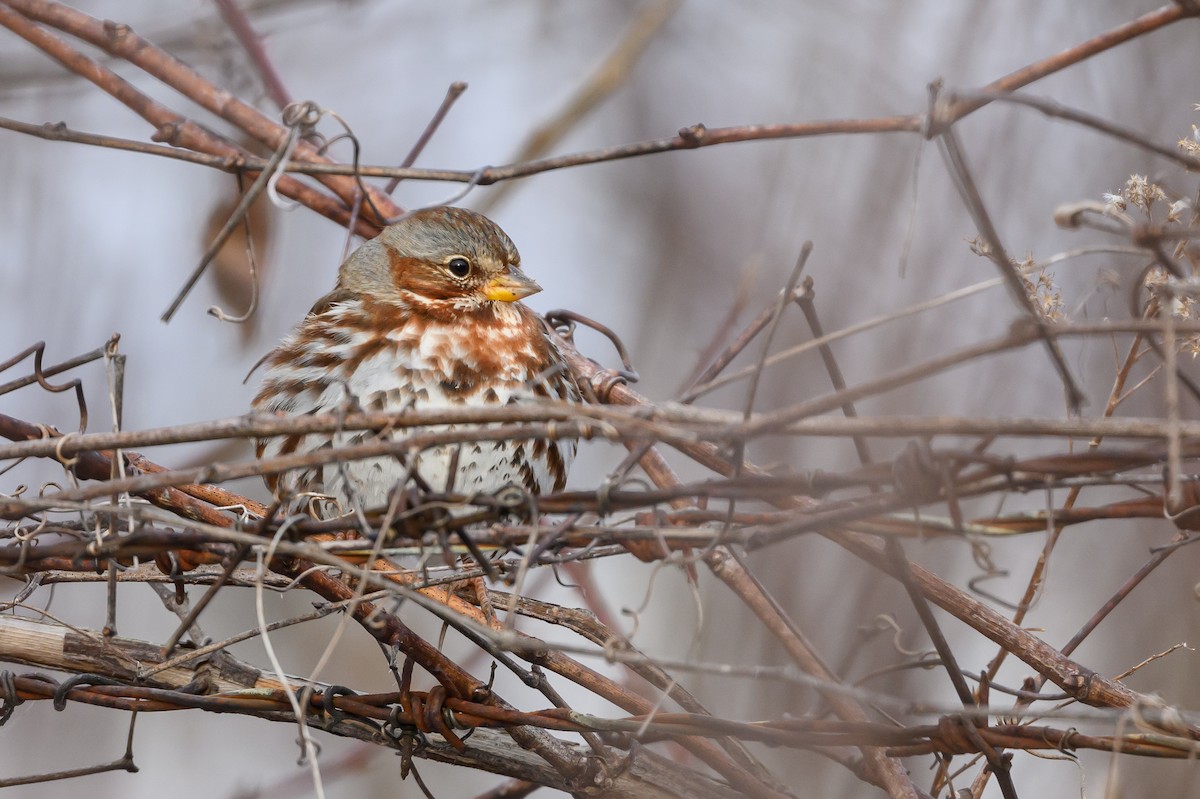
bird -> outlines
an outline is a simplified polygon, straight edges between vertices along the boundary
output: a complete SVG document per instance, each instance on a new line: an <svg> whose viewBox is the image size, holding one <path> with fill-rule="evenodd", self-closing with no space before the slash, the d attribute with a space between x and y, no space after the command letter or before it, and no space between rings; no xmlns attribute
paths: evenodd
<svg viewBox="0 0 1200 799"><path fill-rule="evenodd" d="M265 375L251 406L254 412L298 416L346 410L417 412L428 409L466 407L486 408L549 400L579 403L581 390L542 318L520 301L542 289L520 269L520 255L508 235L488 217L464 208L444 206L422 209L408 214L359 247L340 265L334 289L317 301L299 325L265 359ZM563 489L576 449L575 439L477 441L431 447L420 452L412 464L399 455L302 468L266 481L278 497L308 492L332 496L343 510L386 506L392 489L416 476L431 490L468 494L494 493L511 485L535 495ZM256 439L256 453L260 459L363 443L378 434L369 431L302 433Z"/></svg>

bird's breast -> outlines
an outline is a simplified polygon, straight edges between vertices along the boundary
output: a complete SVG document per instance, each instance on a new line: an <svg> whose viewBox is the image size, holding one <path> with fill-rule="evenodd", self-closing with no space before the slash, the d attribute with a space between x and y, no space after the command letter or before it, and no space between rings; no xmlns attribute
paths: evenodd
<svg viewBox="0 0 1200 799"><path fill-rule="evenodd" d="M493 407L546 398L578 400L577 391L532 313L506 304L492 314L461 318L450 324L415 315L391 314L386 323L360 304L340 304L310 317L270 358L262 389L254 404L257 410L300 414L335 411L358 406L367 411L403 412L467 406ZM464 491L493 491L512 483L534 492L561 488L575 449L574 441L474 441L463 445L437 445L423 450L408 465L396 457L379 457L337 465L333 463L293 474L286 485L308 490L320 487L346 502L352 495L369 507L385 503L388 490L415 468L429 486ZM265 457L313 452L323 448L352 446L370 441L375 434L362 431L327 434L300 434L259 442L259 455ZM394 437L416 433L405 429L385 434ZM452 428L432 425L424 430L432 433Z"/></svg>

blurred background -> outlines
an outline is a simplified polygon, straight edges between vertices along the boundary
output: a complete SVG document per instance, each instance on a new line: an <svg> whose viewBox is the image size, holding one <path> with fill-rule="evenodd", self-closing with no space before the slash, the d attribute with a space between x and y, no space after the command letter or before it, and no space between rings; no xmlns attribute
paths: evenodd
<svg viewBox="0 0 1200 799"><path fill-rule="evenodd" d="M560 116L616 51L629 56L612 92L565 127L547 155L666 137L693 123L716 126L921 113L931 80L968 90L1154 9L1155 3L913 2L560 2L242 1L289 94L338 112L361 142L363 163L396 165L410 149L454 80L470 84L416 164L467 170L517 161L535 131ZM643 379L637 389L655 400L675 396L740 296L744 324L782 288L805 238L815 243L808 266L825 330L835 330L997 276L994 265L970 252L976 231L934 146L909 133L730 144L556 171L472 192L459 203L486 211L509 233L544 292L528 301L535 309L570 308L604 322L624 337ZM169 325L158 321L237 199L235 178L200 166L0 132L0 361L43 339L49 363L98 347L116 331L128 360L123 425L141 429L243 414L258 382L242 378L330 286L347 244L345 230L307 210L260 209L255 243L262 269L258 310L246 325L223 323L204 312L213 305L241 314L247 283L236 256L203 279ZM1134 172L1194 197L1195 182L1137 150L1025 109L993 105L956 128L988 209L1012 257L1042 259L1105 239L1054 227L1056 206L1117 191ZM38 799L80 790L91 797L305 796L310 788L289 726L194 712L142 716L135 745L139 775L115 773L12 791ZM621 559L591 567L596 596L645 652L669 658L783 666L784 656L720 585L705 577L695 599L681 573ZM1200 58L1195 23L1185 21L1068 68L1029 89L1170 143L1192 132ZM810 536L750 557L749 563L830 663L838 664L887 613L899 625L898 646L929 648L900 589L824 540ZM1091 525L1068 530L1052 560L1047 587L1026 623L1057 647L1175 530L1164 523ZM1031 346L861 404L860 413L1058 416L1065 413L1061 387L1042 349ZM92 15L120 20L274 117L277 113L247 57L212 4L195 0L111 0L75 4ZM140 117L0 29L0 116L143 140L152 132ZM1021 312L999 288L841 342L835 350L850 385L1005 331ZM1112 675L1197 633L1196 552L1187 550L1165 563L1148 589L1134 593L1077 653L1083 662ZM0 734L0 776L85 766L120 756L128 719L121 714L73 704L58 715L44 702L25 706ZM1126 759L1110 774L1111 758L1092 753L1074 764L1016 754L1017 787L1031 796L1186 795L1198 788L1194 764ZM1069 317L1082 320L1125 315L1136 259L1103 254L1070 259L1051 269ZM321 735L328 796L418 796L415 785L399 782L399 758ZM767 682L695 676L684 681L717 714L744 720L808 711L814 696ZM764 750L763 756L801 795L864 796L864 784L816 756ZM844 440L777 440L755 446L752 459L799 471L851 469L855 452ZM321 678L368 691L390 685L372 640L350 629ZM771 408L828 392L828 379L814 353L767 372L756 407ZM1180 706L1197 706L1196 653L1186 649L1141 670L1129 684ZM1040 534L989 543L994 564L1011 575L986 582L987 591L1015 602L1044 541ZM1098 413L1111 387L1116 350L1105 340L1066 345L1069 364ZM0 398L3 413L67 430L76 426L72 399L27 389ZM120 634L161 641L176 624L147 589L121 595ZM938 541L908 544L909 553L961 586L981 572L964 545ZM337 620L275 634L288 672L311 670ZM58 586L49 610L74 625L103 625L103 589L96 586ZM499 777L418 763L436 797L470 797L499 783ZM246 597L226 590L203 620L213 637L254 626ZM173 466L249 457L248 444L157 448L151 457ZM871 686L907 696L951 697L943 672L894 675ZM144 91L222 131L221 125L130 65L98 57ZM623 454L600 443L582 452L571 484L593 487ZM977 673L995 653L994 646L947 621L964 668ZM401 206L412 207L449 198L457 184L405 182L394 193ZM94 431L110 426L102 366L84 369ZM854 672L899 659L890 632L869 639ZM794 313L779 328L777 349L809 339L803 317ZM580 349L611 366L615 358L600 337L581 332ZM705 402L740 410L746 385L735 384ZM306 610L308 598L270 596L278 617ZM530 590L571 605L571 590L542 582ZM1029 670L1011 659L998 681L1018 686ZM1125 413L1158 413L1154 392L1145 392ZM234 654L265 666L260 644L247 641ZM505 684L507 698L540 708L541 698ZM55 479L27 464L28 483ZM265 488L248 482L235 488L265 498ZM879 444L877 455L892 455L902 442Z"/></svg>

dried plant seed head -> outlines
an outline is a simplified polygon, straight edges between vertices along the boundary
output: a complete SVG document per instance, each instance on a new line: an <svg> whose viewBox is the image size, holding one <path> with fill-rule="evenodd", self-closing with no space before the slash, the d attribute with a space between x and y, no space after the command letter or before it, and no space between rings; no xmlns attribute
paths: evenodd
<svg viewBox="0 0 1200 799"><path fill-rule="evenodd" d="M1135 205L1148 214L1156 202L1167 200L1163 189L1155 183L1150 182L1146 176L1134 174L1130 176L1123 191L1123 195L1128 203Z"/></svg>
<svg viewBox="0 0 1200 799"><path fill-rule="evenodd" d="M1054 282L1052 274L1042 269L1033 281L1023 275L1021 279L1026 291L1038 313L1043 319L1049 322L1059 322L1065 319L1064 305L1061 291Z"/></svg>
<svg viewBox="0 0 1200 799"><path fill-rule="evenodd" d="M1192 133L1190 137L1185 137L1178 142L1178 146L1186 153L1195 157L1200 157L1200 129L1194 123L1191 127Z"/></svg>
<svg viewBox="0 0 1200 799"><path fill-rule="evenodd" d="M990 248L980 235L965 239L972 254L981 257L988 257L990 253Z"/></svg>

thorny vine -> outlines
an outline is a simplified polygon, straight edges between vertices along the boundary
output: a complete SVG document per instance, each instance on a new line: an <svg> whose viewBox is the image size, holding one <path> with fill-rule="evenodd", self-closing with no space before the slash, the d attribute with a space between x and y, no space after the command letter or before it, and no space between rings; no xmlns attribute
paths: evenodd
<svg viewBox="0 0 1200 799"><path fill-rule="evenodd" d="M1006 798L1016 796L1011 750L1195 758L1200 732L1196 715L1134 691L1071 657L1081 642L1153 570L1200 535L1200 481L1186 467L1200 455L1200 423L1182 419L1181 404L1200 397L1189 367L1200 341L1196 197L1176 197L1139 175L1108 197L1061 207L1060 225L1115 236L1146 265L1130 288L1127 318L1074 323L1046 262L1011 257L989 220L954 125L993 102L1017 103L1146 149L1189 171L1200 167L1200 147L1191 136L1172 149L1093 117L1015 91L1048 74L1198 12L1193 4L1174 3L969 93L933 88L928 111L901 117L712 129L697 124L664 139L471 171L418 169L411 164L463 87L453 89L402 167L362 166L336 164L315 128L328 114L314 104L289 104L277 74L271 76L285 125L232 97L128 28L42 0L2 0L0 24L124 103L154 125L156 145L1 119L0 127L32 135L188 160L252 179L244 199L165 315L169 318L259 192L283 195L368 237L403 211L388 196L400 178L484 185L590 163L728 143L840 133L891 132L935 138L980 234L971 247L1000 271L998 280L845 330L824 332L810 283L798 284L803 261L778 301L712 353L707 367L674 402L651 402L628 385L637 375L619 338L600 326L621 353L623 370L604 369L575 350L570 332L586 318L561 311L552 320L591 404L279 418L248 416L152 430L121 430L118 339L78 357L48 365L40 343L0 364L0 372L28 371L0 386L0 396L19 389L77 392L79 428L68 432L0 414L0 468L37 457L61 463L66 483L0 494L0 573L24 584L0 614L0 660L64 672L68 678L0 671L0 724L12 721L24 701L83 702L136 713L203 710L297 723L318 792L322 789L312 729L352 738L401 752L405 776L424 758L487 769L518 779L513 795L540 785L612 796L789 796L749 745L793 748L833 759L894 797L950 794L966 778L975 797L993 777ZM400 486L387 508L348 508L335 520L289 515L220 486L233 479L453 443L567 438L608 440L627 447L631 456L599 487L531 497L514 488L486 497ZM942 668L956 692L941 705L892 697L831 668L745 565L743 555L809 534L822 535L904 586L935 652L913 654L896 668ZM791 664L779 667L664 660L645 654L598 616L524 595L523 574L631 554L644 561L712 573L765 626ZM1098 415L1051 418L859 417L855 403L995 353L1038 346L1057 366L1069 407L1081 398L1058 343L1068 337L1111 337L1125 346L1106 405ZM1064 529L1096 519L1165 519L1177 531L1065 645L1056 648L1021 625L1045 579L1045 564ZM841 376L831 343L999 283L1008 285L1021 317L1008 333L848 387ZM227 646L277 630L335 614L378 640L397 689L370 694L237 661ZM982 590L964 591L907 558L906 543L941 536L965 542L989 574L987 539L1047 531L1046 547L1018 603L992 602ZM333 429L376 432L366 443L307 454L170 469L131 448ZM749 722L715 717L683 685L689 672L751 677L812 687L829 711ZM693 404L715 388L759 376L812 349L823 355L834 389L783 408L723 412ZM214 642L198 625L218 591L284 592L301 589L320 597L316 610ZM766 436L838 436L855 442L863 465L843 472L772 474L745 458L746 446ZM162 80L273 153L261 158L140 92L59 34L88 42ZM542 709L515 708L483 677L407 625L411 605L426 611L545 698ZM165 645L116 636L114 594L133 581L153 585L181 622ZM27 602L43 586L106 582L111 608L103 631L71 628ZM98 359L106 362L117 432L90 434L77 372ZM932 611L936 605L996 645L996 656L980 673L959 661ZM973 499L1062 489L1067 499L1042 511L967 518ZM801 307L814 338L792 351L769 352L770 330L793 305ZM606 699L627 715L602 718L573 710L554 687L565 680ZM1163 418L1121 418L1116 411L1135 391L1161 390ZM0 781L12 785L135 767L132 722L125 755L108 765ZM517 629L518 616L558 626L581 640L555 646ZM638 691L585 665L588 657L620 663L647 686ZM918 788L900 759L933 757L938 771L928 790ZM680 480L663 455L667 448L710 470L704 480ZM913 442L892 460L873 460L866 441L902 437ZM993 455L1021 437L1052 441L1052 454ZM1016 658L1034 673L1019 687L995 681L1002 662ZM707 769L668 760L639 744L677 743ZM1078 505L1083 491L1133 489L1091 508ZM757 361L737 371L727 368L755 341L762 347ZM222 5L241 39L254 40L234 4ZM965 754L979 767L969 779L950 760ZM441 514L447 505L466 505L470 513ZM413 686L421 674L435 683L426 691ZM391 177L386 191L365 180Z"/></svg>

